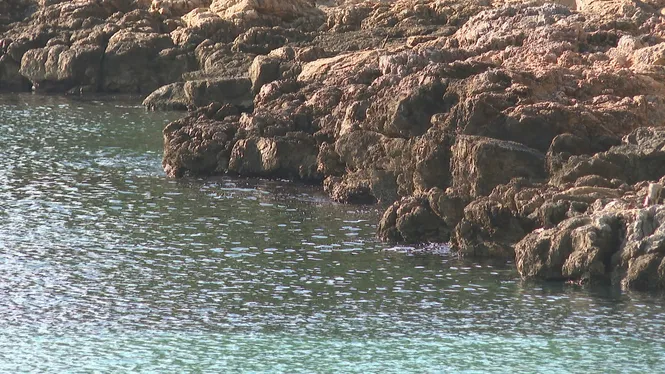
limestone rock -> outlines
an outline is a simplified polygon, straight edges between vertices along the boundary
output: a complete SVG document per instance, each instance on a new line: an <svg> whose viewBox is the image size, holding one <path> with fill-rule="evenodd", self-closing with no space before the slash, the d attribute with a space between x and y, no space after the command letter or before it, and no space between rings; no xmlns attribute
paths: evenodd
<svg viewBox="0 0 665 374"><path fill-rule="evenodd" d="M249 74L252 84L252 91L258 93L264 84L271 82L280 78L280 61L276 59L265 56L257 56L252 63L249 69Z"/></svg>
<svg viewBox="0 0 665 374"><path fill-rule="evenodd" d="M473 257L484 257L507 258L513 257L513 245L523 237L526 233L519 221L509 207L489 198L482 198L472 202L464 208L464 216L455 228L453 241L457 250L462 256Z"/></svg>
<svg viewBox="0 0 665 374"><path fill-rule="evenodd" d="M511 178L522 177L536 179L545 178L545 158L543 154L517 143L481 137L469 136L459 136L452 150L452 169L453 187L458 190L467 192L472 197L488 195L497 185L507 183Z"/></svg>
<svg viewBox="0 0 665 374"><path fill-rule="evenodd" d="M614 147L605 152L598 153L592 156L585 156L571 157L552 177L552 182L559 185L570 182L574 182L580 178L590 175L597 175L609 179L619 179L631 184L641 181L658 179L665 174L665 130L654 128L640 128L623 138L622 144Z"/></svg>
<svg viewBox="0 0 665 374"><path fill-rule="evenodd" d="M565 221L551 229L536 231L526 236L516 247L516 264L521 275L525 278L572 280L579 282L612 281L627 289L646 290L662 289L665 285L665 273L663 265L665 254L663 222L665 211L662 205L645 208L631 208L619 202L615 202L589 216L574 218Z"/></svg>
<svg viewBox="0 0 665 374"><path fill-rule="evenodd" d="M423 196L416 196L406 198L396 202L386 210L379 224L378 233L380 239L393 242L418 243L428 242L443 243L448 242L450 235L450 229L446 226L444 221L432 211L427 198Z"/></svg>
<svg viewBox="0 0 665 374"><path fill-rule="evenodd" d="M143 100L142 105L149 110L186 110L192 106L192 103L186 94L184 87L185 86L184 82L176 82L161 87L154 91Z"/></svg>
<svg viewBox="0 0 665 374"><path fill-rule="evenodd" d="M182 16L193 10L210 6L212 0L152 0L150 6L150 10L166 16L173 17Z"/></svg>
<svg viewBox="0 0 665 374"><path fill-rule="evenodd" d="M167 175L171 177L182 177L186 175L196 176L203 175L220 175L227 170L237 128L232 121L220 122L203 118L188 117L169 124L164 130L164 149L163 166Z"/></svg>
<svg viewBox="0 0 665 374"><path fill-rule="evenodd" d="M175 48L171 39L168 35L153 33L132 32L123 30L114 35L109 41L102 66L102 73L103 77L102 88L105 92L115 92L148 93L165 84L179 80L184 72L190 69L191 62L189 57Z"/></svg>
<svg viewBox="0 0 665 374"><path fill-rule="evenodd" d="M245 27L252 25L264 25L273 26L285 22L292 21L298 18L308 17L319 17L323 22L323 13L315 5L313 1L307 0L214 0L210 7L211 11L215 12L223 18Z"/></svg>
<svg viewBox="0 0 665 374"><path fill-rule="evenodd" d="M316 145L312 138L304 134L290 133L285 136L270 138L252 138L240 140L234 145L231 155L229 170L238 174L248 176L256 176L297 179L314 181L320 178L316 170L316 159L318 152Z"/></svg>
<svg viewBox="0 0 665 374"><path fill-rule="evenodd" d="M33 49L26 52L22 58L20 72L24 77L28 78L36 89L48 91L53 90L66 91L76 86L89 86L93 92L97 90L101 77L101 64L104 51L102 46L91 44L69 46L63 45L55 45L39 49Z"/></svg>
<svg viewBox="0 0 665 374"><path fill-rule="evenodd" d="M365 127L392 137L410 137L422 135L432 126L430 120L433 114L447 111L444 101L444 93L447 87L443 82L435 77L424 75L413 75L400 80L399 84L382 90L374 99L367 110L368 123Z"/></svg>

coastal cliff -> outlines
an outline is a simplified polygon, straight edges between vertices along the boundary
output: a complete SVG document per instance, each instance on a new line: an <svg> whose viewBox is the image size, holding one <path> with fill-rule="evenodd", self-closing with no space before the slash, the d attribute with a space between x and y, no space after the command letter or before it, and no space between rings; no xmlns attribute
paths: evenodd
<svg viewBox="0 0 665 374"><path fill-rule="evenodd" d="M524 278L585 282L612 282L628 289L665 290L665 210L659 195L665 176L665 1L591 0L548 2L433 0L365 1L253 0L192 0L152 1L109 0L0 2L0 61L0 89L75 93L104 92L148 94L144 104L151 109L190 109L189 115L164 128L164 169L169 177L233 175L279 178L321 184L336 202L390 205L380 222L378 236L387 241L412 243L450 242L460 255L512 259Z"/></svg>

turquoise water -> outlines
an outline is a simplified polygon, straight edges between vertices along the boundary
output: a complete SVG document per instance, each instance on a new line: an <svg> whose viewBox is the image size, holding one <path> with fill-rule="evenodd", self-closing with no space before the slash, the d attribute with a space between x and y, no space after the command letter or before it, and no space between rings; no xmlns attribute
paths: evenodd
<svg viewBox="0 0 665 374"><path fill-rule="evenodd" d="M354 373L527 372L560 373L597 372L665 372L665 299L659 295L623 293L619 290L521 282L512 265L457 260L441 246L434 255L388 246L373 239L381 209L340 205L330 202L317 188L272 181L220 178L212 180L168 180L161 171L161 128L178 115L146 112L132 101L86 101L27 95L0 97L0 372L74 373L107 372L174 373Z"/></svg>

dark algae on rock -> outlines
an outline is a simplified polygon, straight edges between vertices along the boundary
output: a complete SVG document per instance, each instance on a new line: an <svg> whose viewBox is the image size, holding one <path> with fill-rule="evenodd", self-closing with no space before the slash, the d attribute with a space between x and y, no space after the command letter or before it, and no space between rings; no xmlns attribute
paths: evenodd
<svg viewBox="0 0 665 374"><path fill-rule="evenodd" d="M190 110L187 115L164 128L164 168L169 177L233 175L280 178L322 185L335 201L389 206L378 225L380 239L404 243L449 242L460 255L514 260L522 277L529 279L614 283L628 289L665 290L665 218L660 191L665 180L665 4L659 0L498 1L436 0L358 1L266 0L105 0L43 1L0 2L0 89L83 93L94 92L140 93L147 96L143 104L150 109Z"/></svg>

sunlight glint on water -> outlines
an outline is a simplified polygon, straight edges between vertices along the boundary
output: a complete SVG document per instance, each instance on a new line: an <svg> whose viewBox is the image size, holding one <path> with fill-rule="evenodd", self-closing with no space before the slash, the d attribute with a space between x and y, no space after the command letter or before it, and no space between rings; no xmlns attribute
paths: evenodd
<svg viewBox="0 0 665 374"><path fill-rule="evenodd" d="M391 251L373 238L380 209L332 204L318 189L279 182L225 179L176 181L166 179L161 169L161 128L178 114L148 113L139 107L113 102L84 102L50 97L0 95L0 372L322 372L393 373L416 372L661 372L665 370L665 303L661 295L623 294L613 289L520 283L513 267L459 261L448 255L407 254Z"/></svg>

